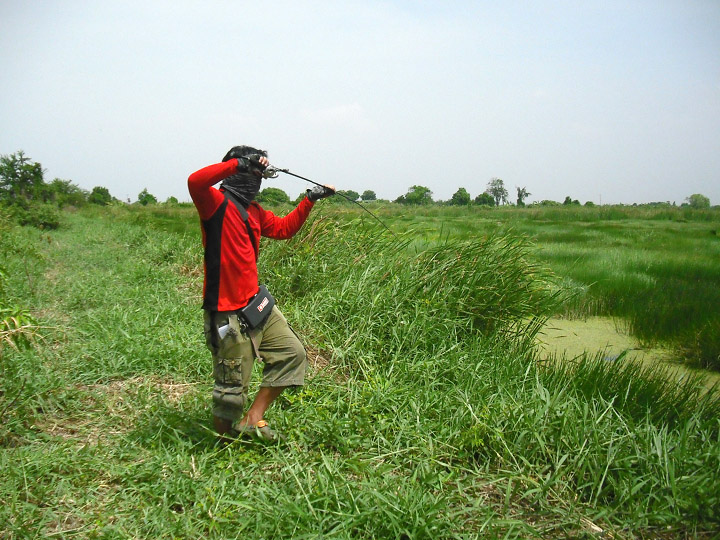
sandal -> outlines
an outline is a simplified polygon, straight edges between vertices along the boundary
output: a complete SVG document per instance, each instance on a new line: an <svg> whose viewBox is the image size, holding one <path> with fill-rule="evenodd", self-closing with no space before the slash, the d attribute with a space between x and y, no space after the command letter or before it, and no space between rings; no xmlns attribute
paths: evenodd
<svg viewBox="0 0 720 540"><path fill-rule="evenodd" d="M283 442L287 439L284 436L270 428L266 420L261 420L253 426L243 425L245 426L233 426L232 431L236 433L238 437L253 437L264 442Z"/></svg>

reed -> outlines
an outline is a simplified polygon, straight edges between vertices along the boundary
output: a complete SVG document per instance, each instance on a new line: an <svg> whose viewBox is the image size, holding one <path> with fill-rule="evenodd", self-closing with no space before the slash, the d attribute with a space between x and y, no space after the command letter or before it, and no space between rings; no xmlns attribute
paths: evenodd
<svg viewBox="0 0 720 540"><path fill-rule="evenodd" d="M631 332L647 345L663 345L675 350L677 358L693 366L716 370L720 369L720 355L718 327L720 319L720 243L718 234L720 209L696 210L689 208L658 205L654 206L552 207L504 208L493 209L446 207L428 208L402 214L396 209L388 209L390 221L400 228L413 226L413 245L423 249L449 238L460 240L507 232L525 237L533 247L530 254L533 261L548 267L563 281L566 288L575 290L572 301L563 303L560 314L574 317L600 315L616 317L626 321Z"/></svg>

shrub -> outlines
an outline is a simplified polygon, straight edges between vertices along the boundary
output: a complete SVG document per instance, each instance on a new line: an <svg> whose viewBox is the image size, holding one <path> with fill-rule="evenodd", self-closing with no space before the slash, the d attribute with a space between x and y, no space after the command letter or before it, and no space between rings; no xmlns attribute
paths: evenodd
<svg viewBox="0 0 720 540"><path fill-rule="evenodd" d="M693 194L686 199L690 207L697 209L706 209L710 208L710 202L709 198L701 194Z"/></svg>
<svg viewBox="0 0 720 540"><path fill-rule="evenodd" d="M60 224L60 215L57 209L53 206L49 204L35 204L19 205L11 206L10 210L16 222L24 226L30 225L42 229L57 229Z"/></svg>
<svg viewBox="0 0 720 540"><path fill-rule="evenodd" d="M155 196L148 192L146 187L143 191L138 194L138 201L141 205L146 206L149 204L157 204L157 200Z"/></svg>
<svg viewBox="0 0 720 540"><path fill-rule="evenodd" d="M478 205L485 206L495 206L495 201L492 195L486 192L483 192L474 199L474 203Z"/></svg>
<svg viewBox="0 0 720 540"><path fill-rule="evenodd" d="M93 189L88 198L88 202L99 205L104 206L112 202L112 197L109 192L107 188L101 186L97 186L93 188Z"/></svg>
<svg viewBox="0 0 720 540"><path fill-rule="evenodd" d="M37 320L26 310L15 307L8 307L0 306L0 351L5 344L17 348L29 346L36 334L37 326Z"/></svg>
<svg viewBox="0 0 720 540"><path fill-rule="evenodd" d="M257 202L270 205L279 204L289 204L290 202L289 196L282 189L271 187L263 188L256 198Z"/></svg>

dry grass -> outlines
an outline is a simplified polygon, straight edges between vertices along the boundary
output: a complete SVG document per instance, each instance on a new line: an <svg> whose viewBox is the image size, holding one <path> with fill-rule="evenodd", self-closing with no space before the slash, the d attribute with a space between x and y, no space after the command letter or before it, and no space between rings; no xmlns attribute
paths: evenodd
<svg viewBox="0 0 720 540"><path fill-rule="evenodd" d="M138 407L138 403L146 400L144 396L152 395L158 397L163 401L176 406L193 393L200 392L199 384L191 383L181 383L152 376L139 376L102 384L86 385L76 385L73 389L80 401L80 406L74 408L72 414L57 412L40 416L34 424L34 428L51 436L74 441L83 445L96 445L101 440L124 434L131 430L143 409Z"/></svg>

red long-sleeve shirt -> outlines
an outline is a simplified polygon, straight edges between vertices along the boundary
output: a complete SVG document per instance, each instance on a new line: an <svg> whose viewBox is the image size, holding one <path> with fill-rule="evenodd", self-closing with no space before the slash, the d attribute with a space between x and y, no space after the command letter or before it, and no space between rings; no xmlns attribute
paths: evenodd
<svg viewBox="0 0 720 540"><path fill-rule="evenodd" d="M237 208L225 197L224 192L214 188L215 184L237 172L238 163L235 158L225 162L211 165L192 173L188 179L188 188L201 220L205 253L204 267L203 308L215 311L230 311L243 308L258 291L258 276L255 253L245 224ZM279 217L264 209L255 201L247 207L249 223L259 246L261 236L277 239L286 239L291 237L302 227L314 204L306 197L286 217Z"/></svg>

